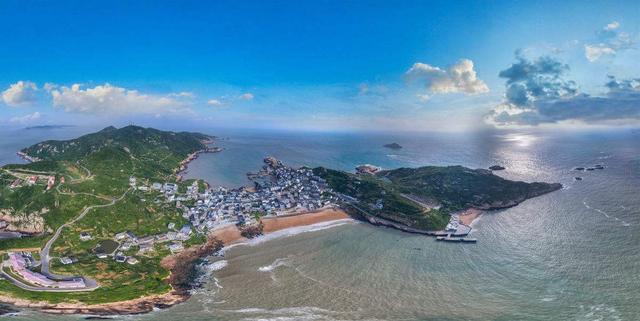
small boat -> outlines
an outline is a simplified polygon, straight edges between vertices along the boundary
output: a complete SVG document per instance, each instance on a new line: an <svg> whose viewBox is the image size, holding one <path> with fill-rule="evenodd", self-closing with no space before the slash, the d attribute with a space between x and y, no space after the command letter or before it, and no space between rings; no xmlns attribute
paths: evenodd
<svg viewBox="0 0 640 321"><path fill-rule="evenodd" d="M577 181L581 181L582 179L582 177L575 177L573 178Z"/></svg>

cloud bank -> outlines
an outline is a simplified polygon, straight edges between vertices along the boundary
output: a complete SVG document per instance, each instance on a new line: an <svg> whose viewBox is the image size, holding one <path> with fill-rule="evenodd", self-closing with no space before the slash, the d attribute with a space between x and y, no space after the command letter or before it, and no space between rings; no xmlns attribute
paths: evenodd
<svg viewBox="0 0 640 321"><path fill-rule="evenodd" d="M435 94L462 93L471 95L476 94L485 93L489 91L488 86L483 81L478 78L472 61L468 59L463 59L445 70L428 64L418 62L413 65L405 74L408 80L415 81L420 81L424 83L429 92Z"/></svg>
<svg viewBox="0 0 640 321"><path fill-rule="evenodd" d="M569 121L587 123L606 123L618 121L635 122L640 122L640 79L619 80L611 76L605 85L607 92L600 96L592 96L588 94L579 92L576 85L573 81L564 80L563 76L570 67L550 57L542 57L531 62L517 53L517 62L500 72L499 76L506 79L506 87L504 101L493 109L486 117L487 122L497 126L520 125L538 125L548 123L559 123Z"/></svg>
<svg viewBox="0 0 640 321"><path fill-rule="evenodd" d="M50 91L54 106L62 108L67 112L107 115L148 114L157 115L189 111L188 105L185 101L180 99L187 96L178 94L161 95L147 94L137 91L111 85L107 83L90 88L83 89L81 84L75 84L69 87L64 86L58 87L51 87Z"/></svg>
<svg viewBox="0 0 640 321"><path fill-rule="evenodd" d="M24 125L29 124L40 119L42 115L41 114L40 112L36 112L22 116L18 116L10 118L9 120L11 123L15 123Z"/></svg>
<svg viewBox="0 0 640 321"><path fill-rule="evenodd" d="M14 107L18 107L27 106L33 104L37 99L37 95L36 93L38 89L35 83L27 81L19 81L14 84L10 85L9 88L2 92L1 98L4 103L9 106Z"/></svg>

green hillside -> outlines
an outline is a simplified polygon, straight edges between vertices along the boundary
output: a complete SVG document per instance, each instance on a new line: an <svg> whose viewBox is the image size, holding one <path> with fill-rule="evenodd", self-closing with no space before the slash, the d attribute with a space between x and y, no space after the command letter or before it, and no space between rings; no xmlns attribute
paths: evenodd
<svg viewBox="0 0 640 321"><path fill-rule="evenodd" d="M358 175L319 167L314 169L314 173L326 179L329 185L338 192L356 199L352 204L372 215L411 227L426 230L441 230L448 222L450 212L471 208L485 209L489 210L513 206L527 199L562 188L561 184L529 183L507 180L481 169L475 170L459 166L440 167L429 166L417 168L403 168L381 171L374 175L364 174Z"/></svg>
<svg viewBox="0 0 640 321"><path fill-rule="evenodd" d="M100 284L99 288L90 292L71 294L67 293L31 292L20 290L6 281L0 281L0 292L34 300L45 300L53 302L74 301L93 303L117 301L166 292L171 290L165 279L169 273L159 265L160 259L169 254L165 247L158 247L146 255L136 255L137 248L132 249L126 255L135 255L140 262L134 266L107 260L99 260L92 251L101 240L112 239L117 232L129 231L140 237L166 232L169 223L181 226L187 222L175 206L166 202L159 191L142 191L130 187L129 177L136 177L138 186L149 186L155 182L176 182L175 171L189 154L203 149L213 137L198 133L172 132L134 126L119 128L111 127L74 139L62 141L45 141L23 149L22 153L41 160L27 164L15 164L3 166L0 172L0 211L12 229L35 234L31 237L0 242L0 250L22 249L28 248L35 253L50 239L53 231L75 218L87 207L115 203L111 206L92 209L80 220L64 228L51 249L51 257L71 256L79 260L71 265L63 265L56 259L52 260L51 271L59 274L88 276ZM93 236L91 240L81 241L78 236L83 231ZM52 176L56 179L53 187L47 189L47 179ZM27 180L36 175L40 177L32 184L26 184ZM12 187L16 180L20 185Z"/></svg>

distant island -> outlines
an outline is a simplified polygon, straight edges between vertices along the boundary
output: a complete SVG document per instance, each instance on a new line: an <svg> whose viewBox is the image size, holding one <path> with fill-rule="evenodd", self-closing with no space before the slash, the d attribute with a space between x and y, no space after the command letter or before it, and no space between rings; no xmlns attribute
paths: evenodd
<svg viewBox="0 0 640 321"><path fill-rule="evenodd" d="M401 149L403 148L400 144L393 142L395 143L391 143L383 145L383 147L385 147L391 149Z"/></svg>
<svg viewBox="0 0 640 321"><path fill-rule="evenodd" d="M29 126L24 128L25 130L42 129L55 129L66 128L75 127L75 125L39 125L37 126Z"/></svg>
<svg viewBox="0 0 640 321"><path fill-rule="evenodd" d="M492 165L494 166L490 166L489 169L493 171L498 171L503 170L506 168L500 165Z"/></svg>
<svg viewBox="0 0 640 321"><path fill-rule="evenodd" d="M405 168L385 170L373 165L360 165L356 174L325 168L293 168L272 157L265 158L262 170L249 175L255 186L232 189L211 188L202 180L182 180L180 173L200 153L221 151L211 145L217 138L206 134L187 132L172 132L135 126L111 127L72 140L47 140L23 149L18 153L31 163L4 165L0 173L0 232L17 232L26 237L1 240L0 249L3 253L0 286L0 301L57 313L108 314L143 313L182 302L190 297L196 262L215 253L230 243L286 228L351 217L413 233L432 235L466 235L455 217L456 213L467 210L491 210L514 206L523 201L561 188L560 184L516 182L504 179L487 170L466 168L461 166Z"/></svg>

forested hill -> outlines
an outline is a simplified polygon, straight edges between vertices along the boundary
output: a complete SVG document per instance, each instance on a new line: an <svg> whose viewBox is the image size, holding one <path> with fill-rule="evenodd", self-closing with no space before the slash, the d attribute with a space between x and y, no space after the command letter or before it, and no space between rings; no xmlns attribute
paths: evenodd
<svg viewBox="0 0 640 321"><path fill-rule="evenodd" d="M478 169L472 169L461 166L427 166L416 168L402 168L377 172L376 176L389 180L399 192L416 196L423 199L435 200L445 208L451 210L458 210L471 207L481 209L495 209L513 206L527 199L560 189L563 185L556 183L535 182L531 183L508 180L494 174L490 170Z"/></svg>
<svg viewBox="0 0 640 321"><path fill-rule="evenodd" d="M456 211L472 208L489 210L514 206L527 199L560 189L563 185L555 183L529 183L504 179L486 170L454 166L443 167L433 166L416 168L404 168L380 171L374 174L355 174L319 167L314 169L315 174L324 178L333 189L356 200L355 205L369 214L414 228L429 230L443 229L449 220L449 214Z"/></svg>
<svg viewBox="0 0 640 321"><path fill-rule="evenodd" d="M177 155L184 155L206 147L204 142L213 138L205 134L186 132L172 132L130 125L119 129L112 126L105 128L98 132L85 135L75 139L67 140L52 140L44 141L23 149L21 152L33 158L44 160L78 160L106 147L114 147L122 149L133 155L143 155L154 149L163 148Z"/></svg>

